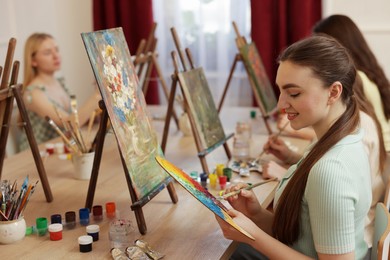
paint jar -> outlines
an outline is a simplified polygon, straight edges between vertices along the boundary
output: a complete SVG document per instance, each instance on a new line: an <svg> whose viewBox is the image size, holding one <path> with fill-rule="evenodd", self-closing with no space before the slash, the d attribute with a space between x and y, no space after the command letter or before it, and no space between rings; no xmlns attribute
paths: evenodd
<svg viewBox="0 0 390 260"><path fill-rule="evenodd" d="M65 152L64 147L64 143L60 142L56 143L55 144L55 152L58 154L63 154Z"/></svg>
<svg viewBox="0 0 390 260"><path fill-rule="evenodd" d="M223 190L226 188L227 178L226 176L219 176L219 179L220 189Z"/></svg>
<svg viewBox="0 0 390 260"><path fill-rule="evenodd" d="M210 187L212 188L216 188L217 182L217 178L218 178L216 174L212 173L210 174L209 175L209 179Z"/></svg>
<svg viewBox="0 0 390 260"><path fill-rule="evenodd" d="M106 206L106 214L107 218L108 218L112 219L116 217L116 206L115 202L107 202L105 206Z"/></svg>
<svg viewBox="0 0 390 260"><path fill-rule="evenodd" d="M26 229L26 223L24 217L19 217L18 219L10 221L0 221L0 244L10 244L21 240L25 237Z"/></svg>
<svg viewBox="0 0 390 260"><path fill-rule="evenodd" d="M93 238L91 236L87 235L83 235L78 238L79 248L80 252L82 252L83 253L92 251L92 246Z"/></svg>
<svg viewBox="0 0 390 260"><path fill-rule="evenodd" d="M217 164L216 167L216 172L217 176L223 176L223 170L225 167L225 165L223 164Z"/></svg>
<svg viewBox="0 0 390 260"><path fill-rule="evenodd" d="M37 218L36 221L37 232L38 236L45 236L47 232L48 222L46 217L39 217L41 218Z"/></svg>
<svg viewBox="0 0 390 260"><path fill-rule="evenodd" d="M208 175L205 173L201 173L200 176L201 186L206 189L207 189L207 183Z"/></svg>
<svg viewBox="0 0 390 260"><path fill-rule="evenodd" d="M75 211L69 211L65 213L65 219L66 227L69 229L73 229L76 225L76 215Z"/></svg>
<svg viewBox="0 0 390 260"><path fill-rule="evenodd" d="M123 251L134 242L134 228L130 219L117 219L117 220L111 221L109 227L109 239L111 243L111 248L118 248L122 250Z"/></svg>
<svg viewBox="0 0 390 260"><path fill-rule="evenodd" d="M94 222L95 221L97 222L102 220L103 218L103 207L100 205L95 205L96 206L93 206L92 210Z"/></svg>
<svg viewBox="0 0 390 260"><path fill-rule="evenodd" d="M84 180L89 180L91 176L94 158L95 152L90 152L92 153L73 154L72 156L72 160L74 167L74 177L75 179Z"/></svg>
<svg viewBox="0 0 390 260"><path fill-rule="evenodd" d="M223 169L223 173L227 178L227 182L231 182L230 181L232 177L232 169L230 168L225 168Z"/></svg>
<svg viewBox="0 0 390 260"><path fill-rule="evenodd" d="M48 226L48 230L50 235L50 240L55 241L61 240L62 238L63 225L59 223L54 223L56 224L51 224Z"/></svg>
<svg viewBox="0 0 390 260"><path fill-rule="evenodd" d="M87 226L88 225L90 220L89 217L89 209L87 208L82 208L80 209L79 210L79 216L80 224L84 226Z"/></svg>
<svg viewBox="0 0 390 260"><path fill-rule="evenodd" d="M50 155L54 154L55 150L55 147L53 143L46 143L45 146L46 152Z"/></svg>
<svg viewBox="0 0 390 260"><path fill-rule="evenodd" d="M59 214L54 214L52 215L51 216L51 224L58 223L62 224L62 216Z"/></svg>
<svg viewBox="0 0 390 260"><path fill-rule="evenodd" d="M192 171L190 172L190 176L194 181L198 181L198 179L199 175L197 171Z"/></svg>
<svg viewBox="0 0 390 260"><path fill-rule="evenodd" d="M94 241L98 241L99 239L99 232L100 230L99 225L89 225L86 227L86 231L88 235L92 236L93 240Z"/></svg>

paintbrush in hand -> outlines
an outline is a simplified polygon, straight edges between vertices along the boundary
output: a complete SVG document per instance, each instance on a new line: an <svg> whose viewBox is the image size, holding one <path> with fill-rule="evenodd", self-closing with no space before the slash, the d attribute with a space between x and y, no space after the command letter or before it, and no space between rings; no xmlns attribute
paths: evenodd
<svg viewBox="0 0 390 260"><path fill-rule="evenodd" d="M289 122L289 120L279 131L275 136L273 136L274 139L278 138L282 133L287 126L288 126ZM261 158L265 153L265 151L264 149L254 161L252 161L252 164L258 164L260 162Z"/></svg>
<svg viewBox="0 0 390 260"><path fill-rule="evenodd" d="M238 195L241 191L242 190L250 190L254 188L262 185L272 181L278 181L277 178L271 178L273 179L264 180L266 181L259 182L255 184L247 186L235 191L216 197L217 200L223 200L235 195Z"/></svg>

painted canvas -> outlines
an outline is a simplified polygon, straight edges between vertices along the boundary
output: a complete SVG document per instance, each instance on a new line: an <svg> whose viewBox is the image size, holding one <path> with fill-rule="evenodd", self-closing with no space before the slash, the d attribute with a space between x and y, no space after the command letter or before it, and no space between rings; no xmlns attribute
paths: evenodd
<svg viewBox="0 0 390 260"><path fill-rule="evenodd" d="M180 185L198 200L210 210L233 227L248 237L254 240L253 236L236 224L232 218L228 215L226 207L211 194L205 189L197 182L193 180L190 176L165 159L157 156L156 159L163 169L176 180L178 181Z"/></svg>
<svg viewBox="0 0 390 260"><path fill-rule="evenodd" d="M277 105L277 99L274 92L267 75L260 56L256 47L255 43L249 43L251 44L246 44L240 48L240 52L243 59L245 65L255 86L256 90L254 91L257 102L262 102L258 105L262 105L265 111L268 115L276 111Z"/></svg>
<svg viewBox="0 0 390 260"><path fill-rule="evenodd" d="M157 135L152 127L147 111L145 99L141 89L139 83L125 38L121 27L112 29L98 31L87 33L82 33L82 38L101 94L103 99L120 149L125 161L132 183L135 192L139 200L146 197L163 183L170 179L169 175L165 173L157 163L155 159L156 156L162 156L162 152L158 143Z"/></svg>
<svg viewBox="0 0 390 260"><path fill-rule="evenodd" d="M182 72L178 74L179 80L190 109L190 113L192 113L201 141L203 148L208 148L225 139L225 135L215 104L206 79L202 68L197 68L189 71Z"/></svg>

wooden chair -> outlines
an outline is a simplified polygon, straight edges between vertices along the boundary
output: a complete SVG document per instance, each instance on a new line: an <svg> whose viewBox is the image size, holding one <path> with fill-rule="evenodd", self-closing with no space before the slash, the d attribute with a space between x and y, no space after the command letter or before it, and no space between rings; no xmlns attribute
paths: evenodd
<svg viewBox="0 0 390 260"><path fill-rule="evenodd" d="M376 207L375 218L375 225L374 238L372 250L371 255L371 260L381 259L389 259L390 234L390 214L388 209L384 203L379 202Z"/></svg>

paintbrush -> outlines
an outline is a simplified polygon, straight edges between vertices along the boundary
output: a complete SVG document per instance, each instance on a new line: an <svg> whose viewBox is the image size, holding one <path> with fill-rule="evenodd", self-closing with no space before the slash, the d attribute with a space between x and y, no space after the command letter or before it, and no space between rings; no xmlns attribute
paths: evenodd
<svg viewBox="0 0 390 260"><path fill-rule="evenodd" d="M74 129L78 140L79 140L82 148L81 151L83 152L87 152L87 148L86 147L82 136L80 130L79 118L78 114L77 105L77 100L75 95L72 95L70 96L71 100L71 107L72 113L74 117L74 121L75 125Z"/></svg>
<svg viewBox="0 0 390 260"><path fill-rule="evenodd" d="M279 131L274 137L273 135L273 139L275 139L279 137L287 126L288 126L289 122L289 120ZM265 153L265 151L264 149L254 161L252 161L252 164L258 164L260 161L262 157Z"/></svg>
<svg viewBox="0 0 390 260"><path fill-rule="evenodd" d="M61 136L64 141L74 152L79 153L79 151L76 146L72 145L70 141L61 130L50 117L46 116L45 117L46 121L54 128L57 133Z"/></svg>
<svg viewBox="0 0 390 260"><path fill-rule="evenodd" d="M238 195L241 191L242 190L250 190L254 188L262 185L272 181L278 181L277 178L273 178L271 179L270 179L256 183L257 184L250 185L246 187L244 187L238 190L216 197L217 200L223 200L235 195Z"/></svg>

